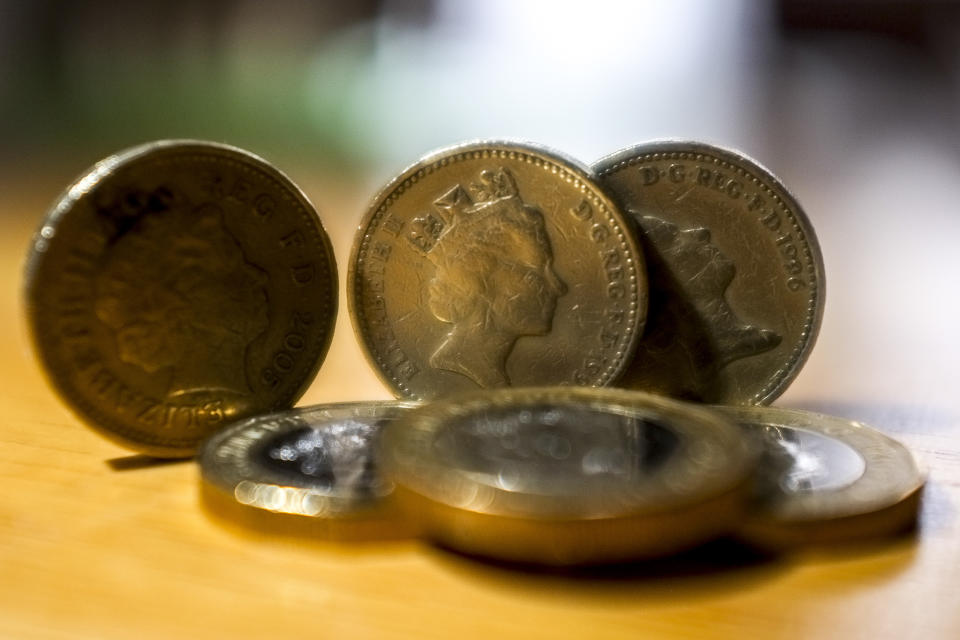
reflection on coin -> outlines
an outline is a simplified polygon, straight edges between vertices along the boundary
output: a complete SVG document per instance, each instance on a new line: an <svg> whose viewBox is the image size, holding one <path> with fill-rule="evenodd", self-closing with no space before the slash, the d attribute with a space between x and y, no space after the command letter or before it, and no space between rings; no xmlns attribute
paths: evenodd
<svg viewBox="0 0 960 640"><path fill-rule="evenodd" d="M311 381L330 343L337 304L336 269L331 246L311 204L290 180L258 157L228 146L197 141L162 141L141 146L104 159L71 185L52 208L35 237L27 266L26 306L34 344L51 382L79 417L125 446L156 456L191 456L201 440L231 419L291 406Z"/></svg>
<svg viewBox="0 0 960 640"><path fill-rule="evenodd" d="M383 438L383 466L397 484L397 502L418 520L425 533L440 543L463 552L510 561L551 565L568 565L607 562L664 554L688 547L731 528L742 516L753 460L750 447L735 425L709 410L638 392L557 387L514 389L459 394L408 413Z"/></svg>
<svg viewBox="0 0 960 640"><path fill-rule="evenodd" d="M815 341L823 312L824 284L822 260L814 232L798 203L766 168L735 152L693 142L654 142L626 149L606 157L593 165L602 182L638 224L650 278L650 304L646 332L619 385L692 400L738 405L767 404L778 397L799 372Z"/></svg>
<svg viewBox="0 0 960 640"><path fill-rule="evenodd" d="M764 451L757 481L755 507L738 535L758 545L776 547L834 542L891 535L908 529L914 524L924 480L911 454L903 445L879 432L860 423L814 413L765 407L712 407L736 422L762 442Z"/></svg>
<svg viewBox="0 0 960 640"><path fill-rule="evenodd" d="M630 227L584 167L553 152L527 144L482 141L433 152L398 176L376 197L358 231L350 266L348 298L356 332L378 374L397 395L427 399L458 390L553 384L605 385L616 379L628 361L646 313L646 285L641 255Z"/></svg>
<svg viewBox="0 0 960 640"><path fill-rule="evenodd" d="M385 502L393 487L379 472L378 445L383 429L417 404L406 402L359 402L321 405L249 418L232 425L214 435L202 446L198 459L205 484L207 504L260 523L271 517L271 523L284 524L274 514L291 514L316 518L386 520L391 512Z"/></svg>

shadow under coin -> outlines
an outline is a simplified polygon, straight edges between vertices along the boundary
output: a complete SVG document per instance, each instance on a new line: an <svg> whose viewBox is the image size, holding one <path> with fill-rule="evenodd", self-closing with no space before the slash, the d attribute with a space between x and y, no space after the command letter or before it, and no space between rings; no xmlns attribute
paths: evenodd
<svg viewBox="0 0 960 640"><path fill-rule="evenodd" d="M613 606L623 605L636 606L639 598L648 602L668 602L675 604L753 588L786 575L795 569L816 564L825 567L835 565L862 564L864 570L839 572L836 580L831 583L838 593L894 578L914 562L918 545L914 531L854 544L801 546L782 552L764 551L731 538L721 538L676 555L624 564L577 568L550 568L493 561L437 546L434 554L438 561L454 571L475 580L480 578L498 589L523 591L525 595L537 592L592 599Z"/></svg>
<svg viewBox="0 0 960 640"><path fill-rule="evenodd" d="M857 590L874 587L894 580L918 562L920 537L915 529L900 534L857 541L852 540L832 545L814 545L807 548L795 548L790 554L792 564L797 568L803 567L811 577L829 575L829 579L815 579L817 588L827 597L842 598Z"/></svg>
<svg viewBox="0 0 960 640"><path fill-rule="evenodd" d="M762 552L732 539L722 538L676 555L634 562L590 567L558 568L494 561L465 554L447 548L437 547L437 560L457 573L469 574L471 578L481 578L503 589L544 590L566 592L579 598L592 597L602 598L605 603L615 603L621 596L625 603L636 604L636 597L672 601L702 597L722 591L745 588L757 582L772 579L789 567L788 557Z"/></svg>
<svg viewBox="0 0 960 640"><path fill-rule="evenodd" d="M143 454L134 454L105 460L105 464L113 471L118 472L139 470L184 463L193 461L193 458L158 458Z"/></svg>
<svg viewBox="0 0 960 640"><path fill-rule="evenodd" d="M894 534L846 540L829 544L812 544L808 546L796 546L786 553L790 553L797 558L815 558L827 561L837 561L841 562L858 561L869 559L878 560L880 555L887 553L901 556L909 560L913 558L919 546L920 538L920 531L919 526L915 525Z"/></svg>

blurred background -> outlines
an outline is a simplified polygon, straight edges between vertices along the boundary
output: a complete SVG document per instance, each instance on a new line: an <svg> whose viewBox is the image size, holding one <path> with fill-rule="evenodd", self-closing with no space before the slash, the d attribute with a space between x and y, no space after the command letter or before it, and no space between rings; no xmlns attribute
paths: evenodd
<svg viewBox="0 0 960 640"><path fill-rule="evenodd" d="M588 163L625 146L655 138L697 139L742 150L776 172L804 205L821 239L829 285L821 339L804 371L784 401L857 414L851 403L894 397L915 398L922 405L956 399L951 382L923 372L951 370L959 352L954 320L960 311L955 241L960 232L960 5L946 2L708 0L563 2L556 0L354 0L350 2L223 0L144 0L122 4L103 0L0 0L0 204L8 231L27 237L59 190L94 161L124 147L159 138L191 137L229 142L266 157L300 184L316 204L337 248L342 280L354 230L371 196L386 180L429 150L477 137L522 138L555 147ZM363 371L365 397L385 396L354 344L344 301L330 358L305 401L340 399L325 384L347 365Z"/></svg>

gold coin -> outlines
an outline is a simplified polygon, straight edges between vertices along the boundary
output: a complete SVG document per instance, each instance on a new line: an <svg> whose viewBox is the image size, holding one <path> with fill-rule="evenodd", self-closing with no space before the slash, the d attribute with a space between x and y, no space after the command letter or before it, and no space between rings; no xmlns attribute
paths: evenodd
<svg viewBox="0 0 960 640"><path fill-rule="evenodd" d="M822 260L814 231L798 202L771 172L740 153L700 143L664 141L638 145L603 158L593 166L604 185L638 225L650 279L650 303L646 332L618 385L696 401L738 405L769 404L784 391L801 369L817 337L824 306L824 280Z"/></svg>
<svg viewBox="0 0 960 640"><path fill-rule="evenodd" d="M35 237L27 263L26 309L35 349L53 386L78 416L101 433L130 448L156 456L191 456L201 441L227 422L244 416L291 406L311 381L330 344L337 305L337 277L332 248L311 203L289 179L260 158L231 146L195 141L159 141L134 148L102 160L70 186L52 208Z"/></svg>
<svg viewBox="0 0 960 640"><path fill-rule="evenodd" d="M417 404L395 401L326 404L251 417L231 425L212 436L201 448L198 458L203 480L202 493L206 505L217 513L262 530L348 536L354 538L362 533L393 537L407 530L402 518L397 517L389 499L393 486L380 472L378 444L384 429ZM338 521L316 523L310 520Z"/></svg>
<svg viewBox="0 0 960 640"><path fill-rule="evenodd" d="M396 501L434 541L463 552L514 562L548 565L572 565L611 562L666 554L688 547L733 528L743 514L753 462L752 449L735 425L710 410L651 395L620 390L554 387L507 389L457 394L409 412L383 435L383 468L396 484Z"/></svg>
<svg viewBox="0 0 960 640"><path fill-rule="evenodd" d="M751 436L759 438L764 448L761 470L757 475L755 505L737 534L755 545L775 548L856 540L893 535L908 529L915 524L924 478L910 452L899 442L861 423L810 412L764 407L712 407L717 411L742 425Z"/></svg>
<svg viewBox="0 0 960 640"><path fill-rule="evenodd" d="M646 314L646 283L641 255L631 228L585 167L552 151L528 144L482 141L442 150L427 156L398 176L376 197L358 231L350 263L348 299L356 333L377 373L398 396L430 398L457 391L504 387L557 384L603 386L615 380L629 360Z"/></svg>

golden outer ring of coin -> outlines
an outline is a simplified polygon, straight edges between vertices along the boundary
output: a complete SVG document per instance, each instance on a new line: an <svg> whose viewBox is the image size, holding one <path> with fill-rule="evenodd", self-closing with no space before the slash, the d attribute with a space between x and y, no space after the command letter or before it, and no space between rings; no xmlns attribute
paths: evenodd
<svg viewBox="0 0 960 640"><path fill-rule="evenodd" d="M172 139L154 141L126 149L99 161L68 186L50 208L33 239L25 266L24 301L33 350L41 360L45 377L75 415L96 432L121 446L160 458L193 457L206 434L195 439L171 441L160 435L149 439L109 412L97 408L71 380L70 373L45 343L39 327L43 310L38 299L41 274L45 255L56 242L60 224L88 194L118 172L156 154L204 154L226 159L250 171L257 171L282 189L286 198L299 210L299 216L311 234L307 241L316 243L320 253L325 256L329 295L326 300L318 302L324 317L317 319L327 325L320 339L309 345L304 358L311 363L297 384L288 387L288 391L261 409L269 411L289 407L305 392L322 363L331 343L338 305L337 268L332 245L314 206L300 188L282 172L260 157L248 151L226 144L190 139Z"/></svg>
<svg viewBox="0 0 960 640"><path fill-rule="evenodd" d="M822 254L812 225L796 198L769 169L754 159L739 151L719 147L702 142L678 140L656 140L635 145L610 154L593 163L592 168L600 177L601 183L608 176L647 161L668 159L689 160L702 159L732 171L743 178L749 180L771 198L777 209L785 215L802 244L801 250L809 265L807 272L811 282L809 300L799 338L785 362L769 377L769 381L746 402L723 398L707 399L713 402L727 402L733 404L768 405L781 395L795 378L806 361L816 342L824 311L826 289Z"/></svg>
<svg viewBox="0 0 960 640"><path fill-rule="evenodd" d="M318 491L292 473L286 474L259 464L254 458L254 452L262 440L306 427L318 427L344 419L370 419L397 418L407 410L418 407L418 403L402 401L372 401L317 405L249 418L234 423L210 437L202 446L197 457L201 479L201 500L206 508L221 519L261 532L344 540L409 538L413 535L408 519L399 514L392 498L392 486L386 482L382 493L362 502L351 497L326 494ZM289 419L303 419L298 424Z"/></svg>
<svg viewBox="0 0 960 640"><path fill-rule="evenodd" d="M925 478L911 452L901 443L862 423L812 412L766 407L748 407L712 406L714 410L737 422L749 431L767 427L795 431L805 431L836 440L849 446L862 457L864 464L863 474L850 484L841 488L784 495L770 504L752 509L735 535L757 546L779 548L832 543L888 536L905 531L915 524Z"/></svg>
<svg viewBox="0 0 960 640"><path fill-rule="evenodd" d="M365 357L383 383L398 397L422 400L428 397L411 389L393 374L385 354L378 354L371 338L360 297L363 280L360 276L370 248L371 235L397 200L414 184L433 173L457 162L485 158L518 160L539 166L558 175L558 179L579 185L584 193L588 192L594 204L599 206L606 222L613 224L622 251L628 255L626 267L631 271L628 281L629 295L625 335L620 339L614 361L600 371L587 385L601 387L613 383L628 365L643 329L648 299L646 288L645 263L631 222L598 184L594 172L584 164L560 152L534 143L508 140L492 140L481 139L466 142L430 152L391 180L374 198L358 228L351 251L347 280L347 302L354 330Z"/></svg>
<svg viewBox="0 0 960 640"><path fill-rule="evenodd" d="M402 509L415 519L426 537L461 552L512 562L558 566L606 563L662 555L687 548L735 528L746 508L755 451L734 424L711 410L644 393L610 389L554 387L546 388L517 388L457 394L410 412L383 435L382 465L395 483L395 496ZM470 473L438 459L433 444L451 420L479 410L537 405L578 406L651 419L678 437L678 448L640 487L616 496L596 496L604 505L568 503L558 510L563 501L491 486Z"/></svg>

